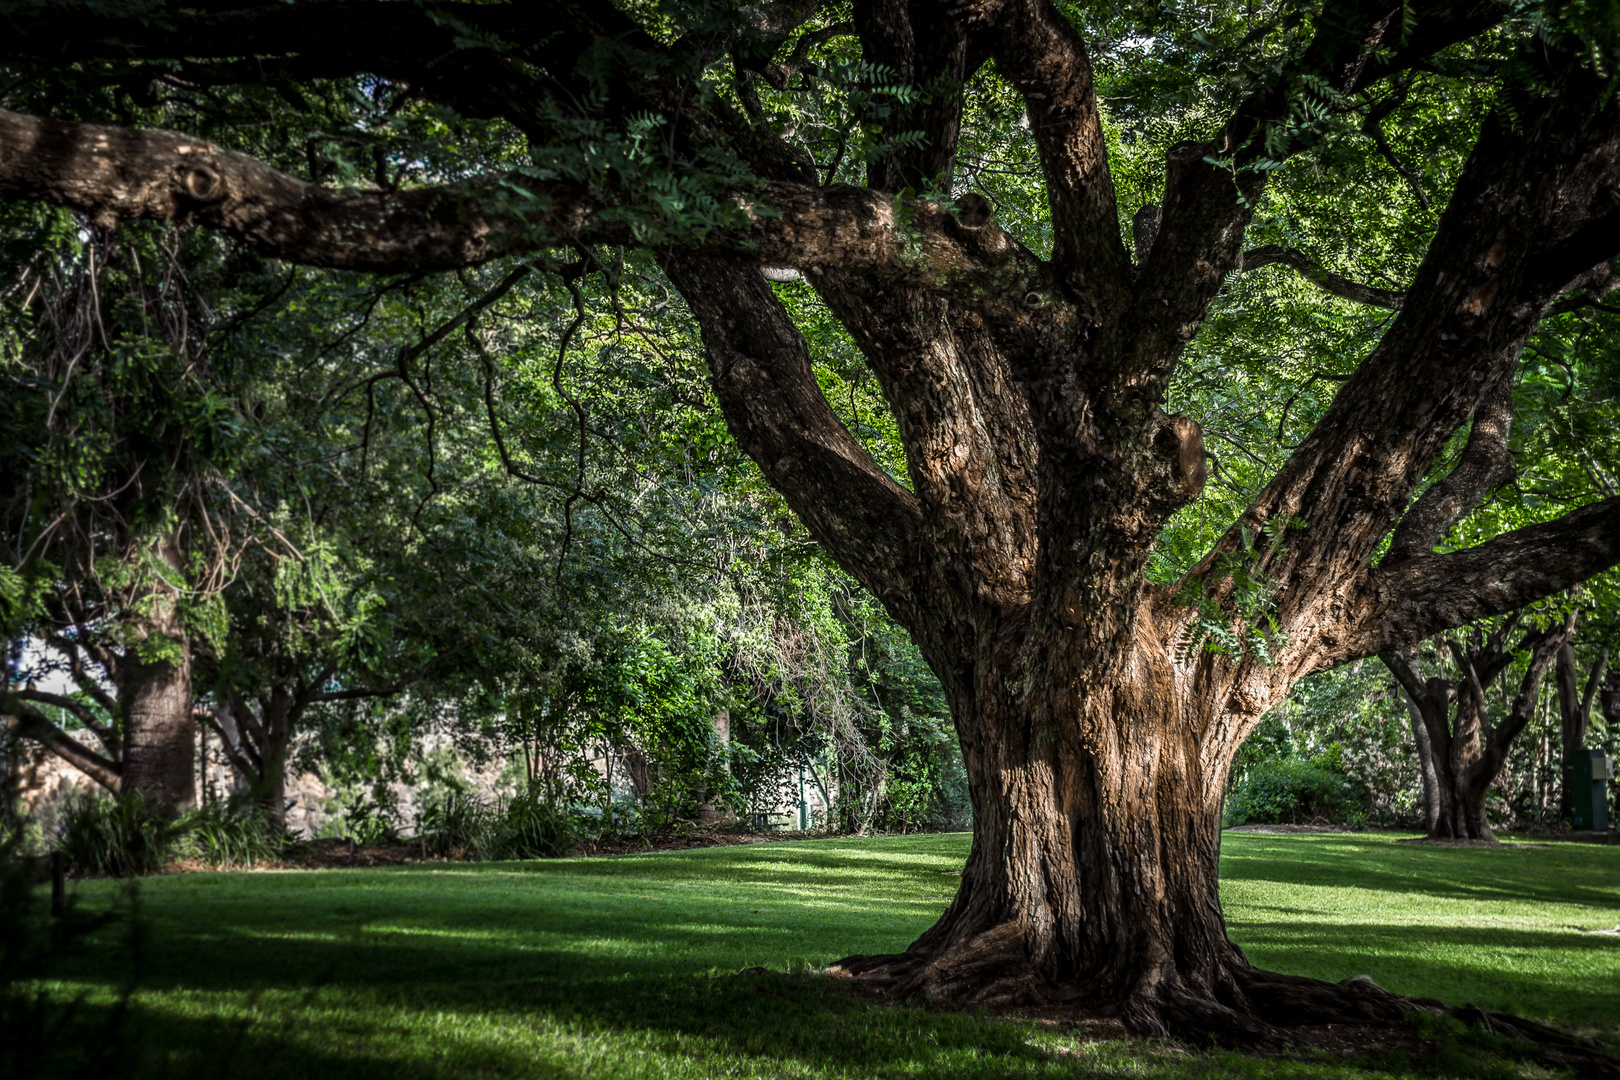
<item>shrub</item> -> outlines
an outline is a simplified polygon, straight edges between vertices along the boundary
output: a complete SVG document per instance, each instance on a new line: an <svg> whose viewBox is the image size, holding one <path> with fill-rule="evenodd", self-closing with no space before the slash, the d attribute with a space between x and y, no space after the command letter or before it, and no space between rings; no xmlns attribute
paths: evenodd
<svg viewBox="0 0 1620 1080"><path fill-rule="evenodd" d="M1222 825L1229 827L1252 823L1283 824L1324 820L1332 822L1358 824L1361 817L1349 784L1337 764L1337 755L1324 754L1315 759L1275 758L1257 763L1249 769L1226 797Z"/></svg>
<svg viewBox="0 0 1620 1080"><path fill-rule="evenodd" d="M57 819L52 848L61 853L68 873L80 876L129 877L155 873L170 861L182 829L172 814L168 814L136 792L115 797L96 790L78 789L66 796Z"/></svg>
<svg viewBox="0 0 1620 1080"><path fill-rule="evenodd" d="M394 845L401 841L395 808L386 791L370 790L364 787L339 785L337 794L325 801L325 809L329 815L319 831L319 836L343 838L362 846Z"/></svg>
<svg viewBox="0 0 1620 1080"><path fill-rule="evenodd" d="M580 824L567 808L547 796L543 789L535 785L517 796L490 804L463 790L450 790L422 807L417 835L426 852L444 857L484 860L551 858L569 854L578 847Z"/></svg>
<svg viewBox="0 0 1620 1080"><path fill-rule="evenodd" d="M232 800L224 803L210 803L182 817L178 825L181 834L176 849L177 853L215 867L246 866L279 861L284 853L286 836L264 809L251 801Z"/></svg>
<svg viewBox="0 0 1620 1080"><path fill-rule="evenodd" d="M418 820L417 836L425 853L436 856L480 860L489 858L496 836L497 819L490 806L465 790L452 789L422 804Z"/></svg>
<svg viewBox="0 0 1620 1080"><path fill-rule="evenodd" d="M578 824L565 808L547 797L540 787L531 787L496 808L497 836L492 858L509 859L554 858L571 853L578 845Z"/></svg>

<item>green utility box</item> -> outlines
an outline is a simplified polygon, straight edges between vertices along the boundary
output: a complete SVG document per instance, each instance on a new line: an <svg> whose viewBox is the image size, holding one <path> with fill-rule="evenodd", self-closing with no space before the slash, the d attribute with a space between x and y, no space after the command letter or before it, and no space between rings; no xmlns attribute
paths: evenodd
<svg viewBox="0 0 1620 1080"><path fill-rule="evenodd" d="M1576 830L1608 831L1608 785L1614 774L1614 762L1601 749L1576 751L1571 763L1570 778L1570 789L1573 812L1572 827Z"/></svg>

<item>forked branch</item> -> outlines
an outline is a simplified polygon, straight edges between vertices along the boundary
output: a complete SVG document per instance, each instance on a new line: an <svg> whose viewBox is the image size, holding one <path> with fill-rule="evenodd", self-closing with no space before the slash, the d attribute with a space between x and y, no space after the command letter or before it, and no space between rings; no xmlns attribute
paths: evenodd
<svg viewBox="0 0 1620 1080"><path fill-rule="evenodd" d="M732 434L831 555L903 621L914 622L918 579L927 569L922 559L924 520L915 497L888 477L833 413L817 383L803 338L757 268L746 263L675 253L662 260L667 274L684 296L700 326L718 398Z"/></svg>

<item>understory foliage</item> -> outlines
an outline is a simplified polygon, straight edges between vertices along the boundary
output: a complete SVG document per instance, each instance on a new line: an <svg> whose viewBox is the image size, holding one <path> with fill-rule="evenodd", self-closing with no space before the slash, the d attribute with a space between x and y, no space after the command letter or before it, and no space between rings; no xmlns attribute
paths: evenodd
<svg viewBox="0 0 1620 1080"><path fill-rule="evenodd" d="M131 554L92 564L44 560L37 537L155 464L163 448L107 440L103 399L74 390L83 370L41 368L27 344L54 326L26 300L67 275L83 295L110 287L103 236L73 237L73 218L5 207L38 235L8 250L13 309L1 410L23 487L6 506L18 561L7 573L8 684L44 721L116 758L123 743L120 691L99 658L120 641L140 639L139 606L108 606L108 574L136 589L155 572L146 547L172 534L192 539L166 580L175 588L206 755L226 769L207 798L275 801L277 774L318 773L340 791L327 830L371 843L413 833L401 793L424 781L424 748L448 737L469 767L516 770L502 791L481 790L484 802L539 791L571 833L596 838L682 828L702 820L796 823L800 776L820 802L813 828L914 830L965 825L966 786L938 684L907 636L819 552L727 436L708 396L693 326L634 255L619 265L611 293L578 297L537 277L475 276L451 294L408 279L372 285L338 275L288 273L193 230L142 236L163 255L163 290L208 313L188 326L185 394L161 406L114 397L120 417L156 424L189 450L192 471L179 500L166 488L145 493L154 510L126 522ZM105 383L165 387L175 359L164 328L107 316L117 366ZM65 434L37 449L29 426L54 410ZM874 413L880 406L870 385L857 391Z"/></svg>
<svg viewBox="0 0 1620 1080"><path fill-rule="evenodd" d="M1228 791L1222 825L1230 827L1252 824L1361 824L1365 817L1342 767L1339 744L1335 743L1325 752L1309 759L1280 756L1259 760L1243 771L1241 779Z"/></svg>
<svg viewBox="0 0 1620 1080"><path fill-rule="evenodd" d="M282 861L288 839L262 807L249 801L212 802L176 817L137 793L114 796L93 788L71 788L50 806L41 832L16 827L7 833L22 856L59 858L65 873L75 877L135 877L155 873L176 862L196 863L216 868L246 868Z"/></svg>

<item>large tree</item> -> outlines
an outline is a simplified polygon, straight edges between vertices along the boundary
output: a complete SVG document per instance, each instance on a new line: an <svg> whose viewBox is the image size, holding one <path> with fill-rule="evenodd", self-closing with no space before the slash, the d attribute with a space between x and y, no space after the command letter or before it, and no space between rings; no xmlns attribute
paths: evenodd
<svg viewBox="0 0 1620 1080"><path fill-rule="evenodd" d="M0 194L68 206L107 226L132 217L196 223L293 262L375 273L444 271L558 246L627 245L649 250L696 316L729 430L831 555L908 628L945 689L970 773L976 837L957 898L904 955L847 958L842 970L881 988L1112 1014L1134 1031L1188 1030L1265 1037L1272 1024L1400 1014L1402 1001L1362 981L1333 986L1258 971L1227 938L1217 891L1218 817L1228 762L1262 715L1302 675L1400 646L1561 590L1620 559L1620 501L1612 498L1459 550L1435 552L1453 523L1501 481L1504 397L1525 342L1548 312L1605 288L1620 242L1620 103L1590 59L1610 47L1538 11L1539 39L1502 29L1505 8L1460 0L1223 10L1218 40L1153 19L1123 32L1084 7L1042 0L860 1L843 11L806 2L641 9L646 25L603 3L412 4L359 0L263 4L222 2L119 15L107 5L29 7L10 18L2 56L20 72L61 71L33 110L73 97L61 85L108 87L124 126L0 110ZM1178 586L1155 584L1146 573L1160 529L1203 488L1205 458L1198 424L1160 408L1189 343L1229 274L1273 261L1302 270L1333 293L1399 311L1277 474ZM1418 71L1482 80L1452 103L1478 132L1411 281L1399 290L1357 285L1287 248L1245 252L1245 230L1278 170L1351 116L1385 136L1374 110ZM263 140L276 125L228 126L229 112L255 86L292 101L343 80L380 107L342 138L364 142L413 109L437 108L442 154L377 146L375 178L290 174L305 148L247 141L257 159L207 140L140 125L142 111L185 97L224 117L220 139ZM1202 132L1163 148L1162 196L1135 214L1134 254L1127 249L1088 41L1116 52L1160 39L1186 51L1182 74L1226 88L1177 114ZM1016 95L1039 161L1049 232L1044 257L1010 233L990 200L957 185L967 86L992 77ZM887 473L826 400L800 331L769 278L805 277L879 380L905 450L904 479ZM840 116L830 164L816 159L773 95L804 90ZM865 150L865 184L842 184L846 149ZM1478 415L1466 450L1436 483L1450 443ZM1201 648L1213 634L1241 648Z"/></svg>

